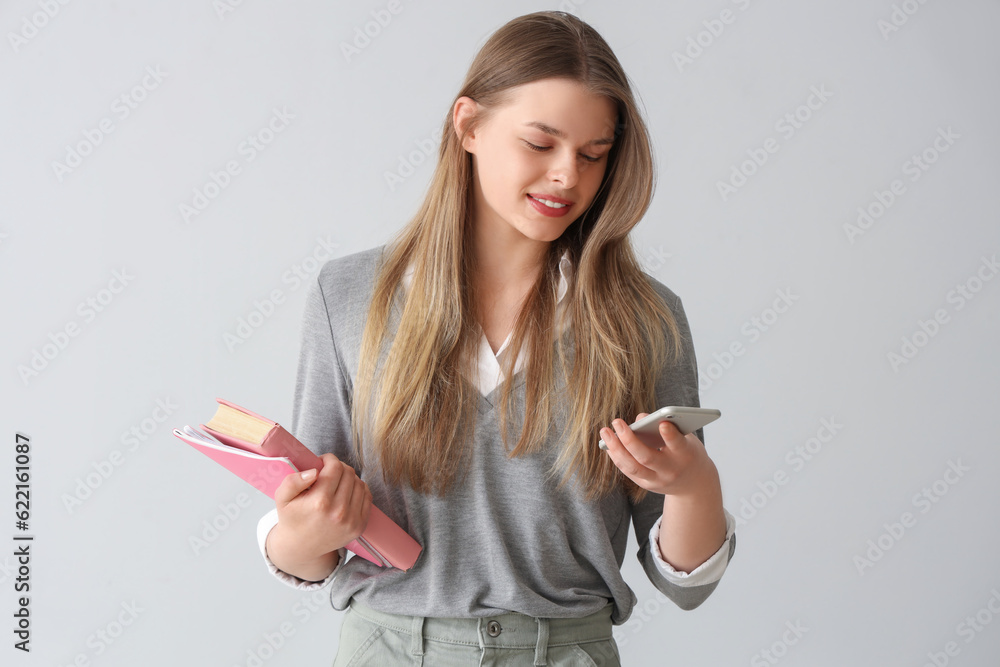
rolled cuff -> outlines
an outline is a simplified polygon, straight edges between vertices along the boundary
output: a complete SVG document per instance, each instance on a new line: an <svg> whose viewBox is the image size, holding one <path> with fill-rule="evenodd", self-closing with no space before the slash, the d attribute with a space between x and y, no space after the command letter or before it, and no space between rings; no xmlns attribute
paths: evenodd
<svg viewBox="0 0 1000 667"><path fill-rule="evenodd" d="M720 580L726 569L729 561L730 543L735 531L735 519L733 515L723 508L726 520L726 538L718 550L704 562L687 574L677 570L664 560L660 552L658 544L658 537L662 515L654 523L649 534L650 550L661 574L670 582L681 587L690 587L699 586L716 582Z"/></svg>
<svg viewBox="0 0 1000 667"><path fill-rule="evenodd" d="M304 591L315 590L325 587L331 582L347 559L347 548L339 549L340 558L338 564L330 574L323 581L313 582L304 580L281 570L271 561L266 552L266 540L270 531L279 522L276 507L263 516L258 522L257 533L259 547L269 572L281 581L293 588Z"/></svg>

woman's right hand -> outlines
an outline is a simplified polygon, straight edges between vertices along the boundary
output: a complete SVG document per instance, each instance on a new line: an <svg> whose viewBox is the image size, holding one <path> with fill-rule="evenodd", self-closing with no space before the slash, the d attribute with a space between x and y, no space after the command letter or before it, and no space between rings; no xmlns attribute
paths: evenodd
<svg viewBox="0 0 1000 667"><path fill-rule="evenodd" d="M366 483L359 478L352 467L342 462L332 453L322 454L323 466L317 475L315 469L287 475L275 491L275 501L279 523L271 530L282 532L282 542L286 542L289 556L294 553L296 562L305 563L319 559L349 543L361 535L367 524L372 503L372 495Z"/></svg>

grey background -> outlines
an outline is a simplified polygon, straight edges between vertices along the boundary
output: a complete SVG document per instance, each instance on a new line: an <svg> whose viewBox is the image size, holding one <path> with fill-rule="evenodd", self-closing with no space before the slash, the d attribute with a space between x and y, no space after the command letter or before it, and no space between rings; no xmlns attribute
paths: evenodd
<svg viewBox="0 0 1000 667"><path fill-rule="evenodd" d="M575 12L605 36L631 76L653 132L658 169L656 200L634 237L646 268L683 297L705 381L701 403L723 410L723 419L705 429L707 445L722 474L727 509L740 516L738 553L715 594L700 609L684 613L654 593L630 550L624 568L643 608L616 632L626 665L995 665L1000 652L1000 605L997 405L1000 284L986 264L1000 249L995 185L998 179L998 4L988 0L644 3L410 2L327 3L199 2L17 2L0 6L0 122L0 274L5 362L0 377L0 496L4 501L0 574L4 665L323 665L332 662L341 614L269 577L258 551L254 528L273 503L172 436L171 428L208 420L220 395L280 421L290 416L304 288L289 278L296 267L313 277L328 244L338 256L383 243L414 213L429 179L440 124L474 54L491 32L515 16L548 7ZM14 433L31 436L31 654L13 650ZM202 212L185 222L179 210L231 159L242 169ZM844 229L897 178L906 189L853 244ZM717 186L771 137L779 148L735 192L723 198ZM266 127L276 107L295 116L250 163L238 147ZM56 166L107 117L113 128L77 167L59 177ZM245 341L229 346L225 339L275 289L282 299ZM936 161L914 181L905 164L926 150ZM904 337L923 344L907 363L892 366L889 353L901 354ZM341 49L367 27L375 36L349 59ZM798 109L804 120L791 138L775 124ZM913 335L940 309L948 319L930 336ZM706 44L690 64L677 66L689 40ZM781 289L795 297L784 313L768 312ZM392 188L387 180L403 160L414 172ZM125 118L117 111L122 94L143 98ZM212 522L225 527L199 548L192 543ZM106 300L91 320L79 306L89 298ZM105 289L122 269L131 279L117 294ZM36 375L21 375L46 350L51 357ZM944 153L932 148L939 130L954 136ZM979 290L958 308L957 285ZM815 454L796 463L794 448L812 445ZM841 425L833 437L820 430L823 418ZM830 94L806 108L812 86ZM161 424L157 401L176 406ZM59 350L59 332L80 327ZM146 430L141 441L123 437L131 429ZM166 73L157 84L146 68Z"/></svg>

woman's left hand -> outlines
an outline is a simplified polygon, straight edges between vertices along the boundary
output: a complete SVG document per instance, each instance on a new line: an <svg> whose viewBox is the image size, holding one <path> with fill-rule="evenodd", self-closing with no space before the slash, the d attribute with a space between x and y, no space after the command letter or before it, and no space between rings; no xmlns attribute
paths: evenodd
<svg viewBox="0 0 1000 667"><path fill-rule="evenodd" d="M692 495L705 488L705 483L718 478L718 471L707 453L705 446L694 433L683 435L670 421L660 421L659 433L663 441L662 447L658 450L647 445L632 431L627 423L618 418L612 421L613 430L605 427L600 432L613 462L624 474L641 487L659 494L678 496ZM639 413L635 421L645 417L649 413Z"/></svg>

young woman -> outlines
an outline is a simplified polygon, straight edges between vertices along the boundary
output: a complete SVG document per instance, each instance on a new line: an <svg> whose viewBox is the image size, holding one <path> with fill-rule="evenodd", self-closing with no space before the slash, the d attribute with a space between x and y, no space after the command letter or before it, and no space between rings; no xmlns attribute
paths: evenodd
<svg viewBox="0 0 1000 667"><path fill-rule="evenodd" d="M494 33L478 53L446 119L434 180L419 212L390 244L329 261L308 293L291 431L325 461L322 470L289 475L275 494L276 507L259 523L260 547L271 573L303 591L332 585L332 606L345 611L335 665L618 665L612 626L626 621L637 599L620 574L631 522L637 535L639 560L652 583L685 610L698 606L715 588L735 550L734 519L723 507L719 474L704 448L702 431L682 436L670 422L661 423L662 449L647 447L628 429L628 422L664 405L699 406L694 350L681 301L670 289L641 271L627 236L647 210L654 189L651 144L622 67L600 35L580 19L562 12L539 12L516 18ZM414 567L405 572L346 557L344 546L361 533L373 502L424 547Z"/></svg>

